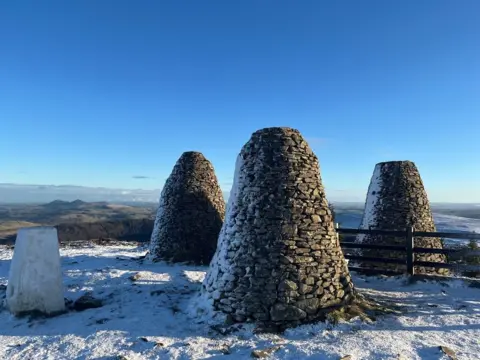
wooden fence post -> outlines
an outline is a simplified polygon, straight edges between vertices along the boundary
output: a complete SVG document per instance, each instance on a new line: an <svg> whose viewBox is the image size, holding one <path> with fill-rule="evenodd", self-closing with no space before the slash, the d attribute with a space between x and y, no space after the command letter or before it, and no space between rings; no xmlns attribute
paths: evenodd
<svg viewBox="0 0 480 360"><path fill-rule="evenodd" d="M414 255L413 251L414 247L413 226L409 226L406 230L406 250L407 260L406 258L407 271L408 275L414 275Z"/></svg>

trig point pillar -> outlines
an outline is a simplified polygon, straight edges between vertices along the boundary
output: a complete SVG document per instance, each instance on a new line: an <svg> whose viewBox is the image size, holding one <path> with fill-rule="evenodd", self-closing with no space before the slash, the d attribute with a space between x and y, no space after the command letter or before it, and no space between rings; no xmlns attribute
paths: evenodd
<svg viewBox="0 0 480 360"><path fill-rule="evenodd" d="M65 305L57 230L53 227L32 227L19 229L17 235L13 257L11 263L6 298L8 309L15 315L35 311L50 315L64 311Z"/></svg>

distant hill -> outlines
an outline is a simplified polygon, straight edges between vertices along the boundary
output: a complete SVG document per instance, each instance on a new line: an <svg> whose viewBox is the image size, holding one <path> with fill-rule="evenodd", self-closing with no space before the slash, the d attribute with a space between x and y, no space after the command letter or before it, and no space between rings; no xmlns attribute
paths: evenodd
<svg viewBox="0 0 480 360"><path fill-rule="evenodd" d="M154 202L143 206L130 206L122 204L112 204L105 202L86 202L77 199L72 201L56 200L43 204L20 204L0 205L0 242L5 241L11 242L15 235L18 228L44 225L57 226L62 237L68 239L85 236L113 237L138 236L144 238L147 231L145 227L153 227L153 222L157 206ZM79 238L75 240L87 240Z"/></svg>
<svg viewBox="0 0 480 360"><path fill-rule="evenodd" d="M98 208L109 208L109 202L85 202L79 199L72 201L55 200L51 202L45 204L39 205L45 209L49 209L54 211L76 210L84 208L91 208L89 209Z"/></svg>
<svg viewBox="0 0 480 360"><path fill-rule="evenodd" d="M126 219L122 220L97 222L67 223L56 225L59 241L65 243L80 240L113 239L118 240L144 242L149 241L153 229L154 219ZM0 244L11 244L15 243L16 235L16 229L0 237ZM32 227L31 223L18 223L19 227Z"/></svg>
<svg viewBox="0 0 480 360"><path fill-rule="evenodd" d="M30 185L22 184L0 183L0 203L16 204L37 203L46 203L58 200L70 202L79 199L86 202L95 202L104 201L117 203L120 202L148 202L155 203L159 201L160 189L151 190L131 189L99 188L69 185Z"/></svg>
<svg viewBox="0 0 480 360"><path fill-rule="evenodd" d="M13 242L18 228L44 225L57 226L59 236L62 241L87 240L103 237L118 239L128 239L140 241L147 241L152 231L155 214L158 206L157 202L153 203L134 202L130 203L111 203L103 201L93 202L87 202L77 198L70 201L58 199L42 204L0 204L0 243ZM480 230L480 217L480 207L466 204L456 206L445 204L432 204L435 219L439 230L474 231ZM344 228L355 228L359 226L362 218L363 210L363 203L349 203L333 202L337 213L336 221Z"/></svg>

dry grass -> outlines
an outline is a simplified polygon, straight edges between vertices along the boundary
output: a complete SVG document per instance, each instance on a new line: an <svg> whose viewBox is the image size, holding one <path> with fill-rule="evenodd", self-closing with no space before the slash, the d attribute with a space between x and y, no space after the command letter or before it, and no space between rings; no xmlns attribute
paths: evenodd
<svg viewBox="0 0 480 360"><path fill-rule="evenodd" d="M16 234L17 230L20 228L39 226L43 225L42 224L25 221L3 221L5 222L0 222L0 239L3 239Z"/></svg>
<svg viewBox="0 0 480 360"><path fill-rule="evenodd" d="M366 322L371 322L376 321L377 317L380 316L390 314L400 314L402 310L398 307L390 304L383 304L361 295L357 294L351 304L346 305L329 312L326 316L326 320L334 324L337 324L342 321L348 321L354 318L358 317Z"/></svg>

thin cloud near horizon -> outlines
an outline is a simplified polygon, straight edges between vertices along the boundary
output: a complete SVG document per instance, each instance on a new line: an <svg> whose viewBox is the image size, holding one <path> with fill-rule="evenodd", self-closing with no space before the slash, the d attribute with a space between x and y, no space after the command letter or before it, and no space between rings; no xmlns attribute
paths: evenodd
<svg viewBox="0 0 480 360"><path fill-rule="evenodd" d="M153 179L155 178L147 176L141 175L135 175L131 177L134 179Z"/></svg>

